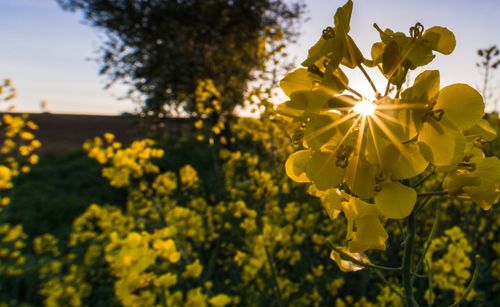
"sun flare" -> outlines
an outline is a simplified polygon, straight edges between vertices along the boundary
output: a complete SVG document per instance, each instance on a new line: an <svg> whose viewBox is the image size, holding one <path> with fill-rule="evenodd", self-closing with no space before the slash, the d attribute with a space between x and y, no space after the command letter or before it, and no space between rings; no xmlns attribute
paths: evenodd
<svg viewBox="0 0 500 307"><path fill-rule="evenodd" d="M352 110L362 115L363 116L370 116L374 115L376 107L376 106L373 102L366 100L362 100L358 102L357 102L353 108Z"/></svg>

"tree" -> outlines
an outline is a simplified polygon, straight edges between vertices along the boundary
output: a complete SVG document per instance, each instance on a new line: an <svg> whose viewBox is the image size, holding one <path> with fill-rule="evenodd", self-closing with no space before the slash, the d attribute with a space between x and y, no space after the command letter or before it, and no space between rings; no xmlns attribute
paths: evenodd
<svg viewBox="0 0 500 307"><path fill-rule="evenodd" d="M499 111L496 101L497 99L492 92L490 83L494 77L493 74L500 64L500 51L495 45L491 46L492 47L477 50L477 54L480 58L481 61L476 63L476 66L480 69L483 80L482 88L480 89L481 93L485 100L485 104L490 104L494 110Z"/></svg>
<svg viewBox="0 0 500 307"><path fill-rule="evenodd" d="M78 0L56 0L64 9L72 11L81 11L86 22L104 31L105 40L101 48L101 72L110 78L109 86L118 80L130 86L129 96L139 101L144 112L150 115L160 116L191 115L196 109L194 96L198 81L209 79L213 81L221 95L221 108L229 113L238 105L242 105L248 82L253 79L257 71L265 70L272 55L282 50L284 44L271 46L275 41L292 42L297 33L296 26L302 16L304 5L298 2L288 4L281 0Z"/></svg>

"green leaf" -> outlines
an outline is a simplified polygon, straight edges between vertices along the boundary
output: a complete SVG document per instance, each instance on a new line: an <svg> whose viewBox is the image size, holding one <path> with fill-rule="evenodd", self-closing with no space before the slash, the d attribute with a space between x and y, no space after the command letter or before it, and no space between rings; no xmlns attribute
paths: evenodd
<svg viewBox="0 0 500 307"><path fill-rule="evenodd" d="M452 53L455 48L456 44L455 36L451 31L444 27L435 26L426 30L423 35L422 38L427 41L430 47L434 50L447 55Z"/></svg>

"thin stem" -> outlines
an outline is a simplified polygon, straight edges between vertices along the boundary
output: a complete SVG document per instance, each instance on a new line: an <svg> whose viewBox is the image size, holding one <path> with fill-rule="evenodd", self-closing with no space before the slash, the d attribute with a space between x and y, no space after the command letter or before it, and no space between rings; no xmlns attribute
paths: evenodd
<svg viewBox="0 0 500 307"><path fill-rule="evenodd" d="M345 88L350 92L357 96L361 99L364 97L358 92L350 87Z"/></svg>
<svg viewBox="0 0 500 307"><path fill-rule="evenodd" d="M418 197L435 196L439 196L446 195L449 193L446 191L436 191L434 192L426 192L417 194Z"/></svg>
<svg viewBox="0 0 500 307"><path fill-rule="evenodd" d="M162 307L168 307L166 299L165 291L165 287L163 285L161 288L161 301Z"/></svg>
<svg viewBox="0 0 500 307"><path fill-rule="evenodd" d="M386 85L385 92L384 91L384 96L387 96L389 94L391 82L390 83L390 79L389 79Z"/></svg>
<svg viewBox="0 0 500 307"><path fill-rule="evenodd" d="M381 270L374 269L373 270L382 282L384 282L390 289L392 291L395 293L404 300L404 297L402 293L391 283L386 279L380 271Z"/></svg>
<svg viewBox="0 0 500 307"><path fill-rule="evenodd" d="M414 184L413 183L412 188L415 188L419 186L423 183L428 179L434 175L435 175L435 171L432 171L432 172L422 178Z"/></svg>
<svg viewBox="0 0 500 307"><path fill-rule="evenodd" d="M397 85L397 91L395 97L395 98L399 98L400 92L402 88L403 83L401 83ZM406 77L408 72L408 68L406 66L404 69L403 81L401 82L405 82L406 81Z"/></svg>
<svg viewBox="0 0 500 307"><path fill-rule="evenodd" d="M459 299L451 305L450 306L450 307L454 307L458 306L465 301L467 297L473 289L477 281L479 274L479 267L478 263L479 261L479 257L480 256L476 255L475 268L470 282L468 286L465 290L465 291Z"/></svg>
<svg viewBox="0 0 500 307"><path fill-rule="evenodd" d="M366 79L367 79L375 94L376 98L379 98L380 96L380 94L371 78L370 77L362 65L363 64L358 65L358 66L362 72Z"/></svg>
<svg viewBox="0 0 500 307"><path fill-rule="evenodd" d="M329 240L328 242L331 246L332 249L339 254L345 259L359 266L366 268L387 271L401 271L401 268L388 267L364 262L357 259L356 259L333 245Z"/></svg>
<svg viewBox="0 0 500 307"><path fill-rule="evenodd" d="M280 306L284 306L281 293L277 279L277 275L276 270L272 261L270 257L270 254L266 245L264 246L265 248L266 256L270 267L273 280L273 283L276 291L276 295Z"/></svg>
<svg viewBox="0 0 500 307"><path fill-rule="evenodd" d="M415 238L416 224L415 213L414 211L410 213L408 219L407 234L402 264L402 279L404 291L404 299L406 307L416 307L413 291L413 285L411 271L412 273L412 260L414 249Z"/></svg>
<svg viewBox="0 0 500 307"><path fill-rule="evenodd" d="M432 240L434 237L438 227L440 212L440 208L441 207L437 206L436 207L434 215L434 219L432 227L429 235L426 241L424 247L425 245L424 250L415 268L415 272L418 273L422 267L424 263L425 259L425 257L431 245Z"/></svg>
<svg viewBox="0 0 500 307"><path fill-rule="evenodd" d="M414 210L416 214L418 212L420 211L424 206L435 194L431 194L433 195L428 195L427 198L417 205ZM440 187L441 187L444 180L445 179L443 179L434 192L439 192Z"/></svg>
<svg viewBox="0 0 500 307"><path fill-rule="evenodd" d="M428 306L431 307L432 307L433 303L433 290L433 280L432 271L428 262L426 260L425 262L428 273L428 289L429 293Z"/></svg>

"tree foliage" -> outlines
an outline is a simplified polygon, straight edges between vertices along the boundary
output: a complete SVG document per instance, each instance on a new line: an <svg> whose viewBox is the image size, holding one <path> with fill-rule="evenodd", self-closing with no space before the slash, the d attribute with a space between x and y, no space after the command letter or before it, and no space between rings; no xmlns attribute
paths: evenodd
<svg viewBox="0 0 500 307"><path fill-rule="evenodd" d="M57 0L63 8L72 11L81 11L86 22L104 31L105 40L101 48L101 65L100 73L108 76L112 83L119 81L131 86L130 95L138 100L145 111L151 111L156 115L189 115L195 108L194 95L198 80L212 79L223 96L222 106L223 110L232 111L234 107L243 103L247 82L251 80L255 73L266 69L266 64L272 55L281 50L280 44L271 44L278 41L287 42L292 41L296 34L295 26L299 21L304 7L301 3L278 0L157 0L150 1L137 0Z"/></svg>

